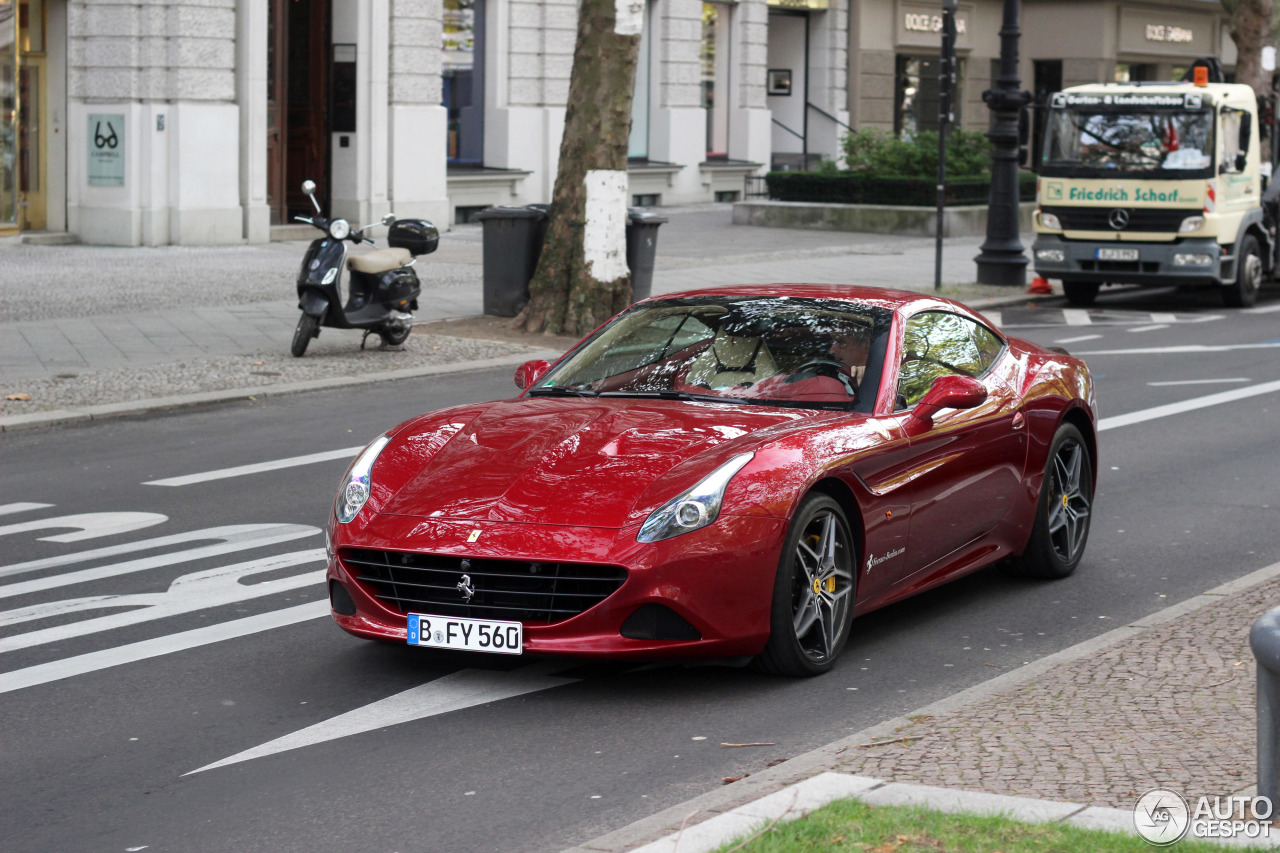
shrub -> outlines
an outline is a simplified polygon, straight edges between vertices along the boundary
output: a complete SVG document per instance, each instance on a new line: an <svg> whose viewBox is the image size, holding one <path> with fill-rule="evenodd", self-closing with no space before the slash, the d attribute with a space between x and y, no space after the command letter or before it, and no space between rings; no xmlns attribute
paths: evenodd
<svg viewBox="0 0 1280 853"><path fill-rule="evenodd" d="M880 177L889 176L935 178L937 170L938 134L933 131L922 131L907 139L899 139L880 129L863 129L849 132L843 140L846 168L852 172L864 172ZM955 129L948 136L947 155L947 176L962 178L984 178L988 175L991 150L990 141L980 132Z"/></svg>

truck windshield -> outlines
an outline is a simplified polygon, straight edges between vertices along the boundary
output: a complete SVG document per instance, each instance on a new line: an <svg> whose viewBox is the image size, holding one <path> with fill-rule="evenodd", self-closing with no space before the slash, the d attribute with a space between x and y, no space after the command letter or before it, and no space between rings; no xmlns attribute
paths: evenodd
<svg viewBox="0 0 1280 853"><path fill-rule="evenodd" d="M1143 176L1175 179L1212 176L1213 144L1213 111L1208 109L1196 110L1179 109L1143 111L1064 108L1051 109L1046 131L1042 170L1044 174L1070 177L1115 176L1119 173L1139 173Z"/></svg>

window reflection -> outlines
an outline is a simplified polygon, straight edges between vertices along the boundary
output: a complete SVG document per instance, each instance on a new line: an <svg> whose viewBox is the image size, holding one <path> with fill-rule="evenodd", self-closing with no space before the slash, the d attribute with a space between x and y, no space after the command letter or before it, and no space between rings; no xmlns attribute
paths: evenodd
<svg viewBox="0 0 1280 853"><path fill-rule="evenodd" d="M979 324L958 315L942 312L925 312L911 317L907 322L904 331L903 357L899 373L898 408L914 406L927 392L935 379L947 375L981 376L993 365L1002 352L1004 344L994 333Z"/></svg>

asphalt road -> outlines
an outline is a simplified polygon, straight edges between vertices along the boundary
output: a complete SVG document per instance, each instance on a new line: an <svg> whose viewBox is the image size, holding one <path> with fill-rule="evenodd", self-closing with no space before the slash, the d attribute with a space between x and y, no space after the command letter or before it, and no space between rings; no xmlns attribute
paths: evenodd
<svg viewBox="0 0 1280 853"><path fill-rule="evenodd" d="M1280 559L1277 520L1280 422L1280 295L1270 290L1254 312L1226 311L1212 294L1143 292L1104 296L1091 312L1063 312L1063 305L1004 309L1001 319L1009 332L1083 354L1096 373L1103 424L1098 491L1088 552L1074 577L1054 583L1014 581L990 570L856 621L853 643L833 673L811 680L783 680L728 667L598 665L485 658L464 660L348 638L323 615L322 530L344 458L175 485L149 482L359 446L383 429L424 409L514 393L504 369L0 436L5 475L0 505L0 717L0 833L5 851L557 851L741 777L1125 623ZM1131 424L1117 418L1163 406L1162 416ZM1230 391L1239 398L1193 408L1199 402Z"/></svg>

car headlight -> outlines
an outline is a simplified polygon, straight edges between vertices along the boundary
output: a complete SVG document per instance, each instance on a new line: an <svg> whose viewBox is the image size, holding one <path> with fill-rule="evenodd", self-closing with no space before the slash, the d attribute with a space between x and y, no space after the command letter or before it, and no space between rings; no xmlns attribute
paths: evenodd
<svg viewBox="0 0 1280 853"><path fill-rule="evenodd" d="M336 240L344 240L350 235L351 231L350 224L344 219L339 219L341 218L330 221L328 230L331 237Z"/></svg>
<svg viewBox="0 0 1280 853"><path fill-rule="evenodd" d="M653 512L642 526L637 536L637 542L647 543L664 540L702 528L714 522L718 516L726 487L734 475L753 459L755 453L744 453L733 457L691 488L667 502Z"/></svg>
<svg viewBox="0 0 1280 853"><path fill-rule="evenodd" d="M1179 227L1179 233L1186 233L1193 232L1200 229L1204 223L1204 217L1200 215L1196 215L1185 218L1181 223Z"/></svg>
<svg viewBox="0 0 1280 853"><path fill-rule="evenodd" d="M1055 230L1063 230L1060 221L1056 214L1040 211L1040 217L1042 226L1048 229Z"/></svg>
<svg viewBox="0 0 1280 853"><path fill-rule="evenodd" d="M335 502L335 512L340 523L348 523L355 517L366 502L370 494L370 473L373 465L382 450L390 440L390 435L383 435L370 444L356 459L344 477Z"/></svg>

